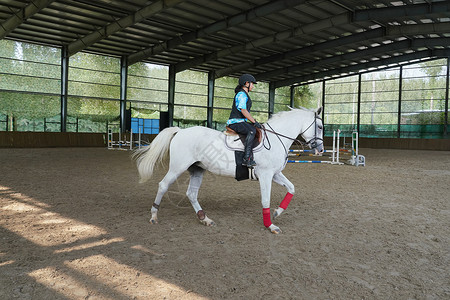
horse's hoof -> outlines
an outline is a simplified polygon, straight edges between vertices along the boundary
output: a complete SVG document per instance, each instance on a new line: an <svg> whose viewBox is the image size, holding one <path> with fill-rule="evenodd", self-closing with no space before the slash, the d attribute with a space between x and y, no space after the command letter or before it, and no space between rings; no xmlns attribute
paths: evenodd
<svg viewBox="0 0 450 300"><path fill-rule="evenodd" d="M152 224L158 224L158 221L154 219L150 219L149 222Z"/></svg>
<svg viewBox="0 0 450 300"><path fill-rule="evenodd" d="M216 223L212 220L210 219L205 215L204 219L200 220L199 220L203 225L207 226L212 227L216 226Z"/></svg>
<svg viewBox="0 0 450 300"><path fill-rule="evenodd" d="M273 216L273 218L279 217L284 211L284 209L283 209L279 207L280 208L275 209L272 216Z"/></svg>
<svg viewBox="0 0 450 300"><path fill-rule="evenodd" d="M282 233L281 229L278 227L272 224L268 229L274 234L278 234Z"/></svg>
<svg viewBox="0 0 450 300"><path fill-rule="evenodd" d="M215 227L216 225L217 224L213 221L209 221L207 222L201 221L202 224L209 227Z"/></svg>

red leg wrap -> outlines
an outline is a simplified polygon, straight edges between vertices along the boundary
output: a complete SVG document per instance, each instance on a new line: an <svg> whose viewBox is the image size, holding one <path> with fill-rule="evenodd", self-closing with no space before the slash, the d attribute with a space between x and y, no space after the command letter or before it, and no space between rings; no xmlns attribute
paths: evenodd
<svg viewBox="0 0 450 300"><path fill-rule="evenodd" d="M263 208L263 217L264 225L265 227L269 227L272 224L271 219L270 212L270 208Z"/></svg>
<svg viewBox="0 0 450 300"><path fill-rule="evenodd" d="M280 208L287 209L288 206L293 196L294 195L288 192L283 200L279 206Z"/></svg>

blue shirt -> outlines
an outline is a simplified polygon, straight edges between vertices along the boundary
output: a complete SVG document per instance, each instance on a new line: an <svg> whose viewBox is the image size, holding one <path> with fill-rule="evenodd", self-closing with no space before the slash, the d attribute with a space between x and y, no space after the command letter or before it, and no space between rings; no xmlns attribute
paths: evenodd
<svg viewBox="0 0 450 300"><path fill-rule="evenodd" d="M248 98L246 93L242 91L238 92L235 97L236 105L237 109L240 111L243 109L247 110L247 104ZM236 119L230 119L227 121L227 125L248 121L247 118L240 118Z"/></svg>

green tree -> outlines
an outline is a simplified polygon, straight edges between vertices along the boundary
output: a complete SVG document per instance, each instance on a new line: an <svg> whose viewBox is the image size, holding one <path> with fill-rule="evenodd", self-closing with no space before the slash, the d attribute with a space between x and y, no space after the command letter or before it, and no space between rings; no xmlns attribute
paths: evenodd
<svg viewBox="0 0 450 300"><path fill-rule="evenodd" d="M302 85L300 86L295 88L294 95L294 105L295 107L299 107L312 108L316 106L317 101L315 93L311 89L310 85Z"/></svg>
<svg viewBox="0 0 450 300"><path fill-rule="evenodd" d="M0 77L0 114L6 115L9 121L11 131L17 125L21 125L22 130L27 130L26 124L33 124L32 127L36 129L35 124L38 119L43 124L45 118L51 118L59 115L59 98L58 94L60 90L59 74L60 74L59 60L57 57L58 50L53 48L29 44L6 40L0 40L0 57L1 71L5 73ZM44 130L43 126L38 128Z"/></svg>

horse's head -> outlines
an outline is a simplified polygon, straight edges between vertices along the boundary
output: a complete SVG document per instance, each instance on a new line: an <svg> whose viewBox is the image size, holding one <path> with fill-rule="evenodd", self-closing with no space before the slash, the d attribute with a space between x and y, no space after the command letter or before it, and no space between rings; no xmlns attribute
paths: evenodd
<svg viewBox="0 0 450 300"><path fill-rule="evenodd" d="M303 131L302 136L305 140L307 144L311 149L315 151L315 154L320 154L324 152L323 141L323 123L320 115L322 111L322 107L320 107L314 114L313 118L311 118L311 124Z"/></svg>

